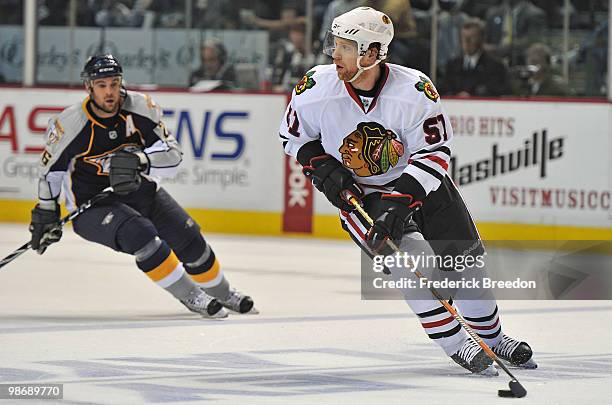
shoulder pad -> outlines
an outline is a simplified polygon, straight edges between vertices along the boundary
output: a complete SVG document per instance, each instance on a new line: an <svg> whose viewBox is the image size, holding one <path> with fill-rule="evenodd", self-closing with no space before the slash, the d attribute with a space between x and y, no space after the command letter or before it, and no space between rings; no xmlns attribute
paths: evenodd
<svg viewBox="0 0 612 405"><path fill-rule="evenodd" d="M89 99L87 98L82 102L73 104L55 116L50 119L49 124L55 121L61 132L78 134L88 121L88 117L84 110L84 103Z"/></svg>
<svg viewBox="0 0 612 405"><path fill-rule="evenodd" d="M330 78L332 79L338 80L335 70L332 65L318 65L308 70L296 85L294 90L296 95L300 95L308 90L318 86L319 92L321 88L328 88Z"/></svg>
<svg viewBox="0 0 612 405"><path fill-rule="evenodd" d="M122 107L122 109L141 115L150 119L156 123L160 122L162 115L162 109L149 95L137 92L129 91Z"/></svg>
<svg viewBox="0 0 612 405"><path fill-rule="evenodd" d="M82 103L78 103L67 108L60 113L49 120L46 135L46 139L47 147L55 148L55 146L67 146L81 131L88 121L88 118L83 109Z"/></svg>
<svg viewBox="0 0 612 405"><path fill-rule="evenodd" d="M57 115L50 118L48 122L47 130L45 135L46 143L45 149L43 153L42 162L43 166L47 165L52 159L55 160L81 132L88 122L88 118L83 109L83 103L75 104L67 108Z"/></svg>
<svg viewBox="0 0 612 405"><path fill-rule="evenodd" d="M301 95L301 94L315 86L317 83L313 77L315 74L315 69L311 69L303 75L300 81L296 84L294 89L296 95Z"/></svg>
<svg viewBox="0 0 612 405"><path fill-rule="evenodd" d="M318 65L308 70L294 88L293 100L300 103L309 103L331 94L335 91L335 86L340 83L335 70L334 65Z"/></svg>
<svg viewBox="0 0 612 405"><path fill-rule="evenodd" d="M400 91L403 94L410 94L410 97L406 100L413 99L417 102L424 97L434 103L437 103L440 97L430 78L422 72L418 70L394 64L388 64L389 67L393 75L397 76L395 82L404 84L404 86L400 86ZM402 92L407 91L407 93Z"/></svg>
<svg viewBox="0 0 612 405"><path fill-rule="evenodd" d="M427 98L435 103L440 99L439 94L436 89L431 80L424 74L419 76L418 82L414 84L415 89L424 94Z"/></svg>

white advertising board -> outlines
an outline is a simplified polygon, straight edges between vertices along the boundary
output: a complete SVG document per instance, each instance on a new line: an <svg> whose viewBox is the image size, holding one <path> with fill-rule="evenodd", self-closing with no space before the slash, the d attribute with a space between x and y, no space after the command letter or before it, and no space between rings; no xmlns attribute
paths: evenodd
<svg viewBox="0 0 612 405"><path fill-rule="evenodd" d="M281 147L277 140L278 118L282 116L286 101L285 95L205 94L151 92L151 96L164 108L165 123L180 141L184 155L184 160L176 177L164 182L164 186L184 205L191 208L226 209L233 210L282 212L283 155ZM43 137L48 118L67 106L85 99L85 93L79 90L18 89L0 89L0 199L35 200L39 158L44 142Z"/></svg>
<svg viewBox="0 0 612 405"><path fill-rule="evenodd" d="M612 113L612 106L605 103L512 101L455 99L442 101L452 123L455 137L452 144L453 158L449 171L458 186L472 214L477 221L594 227L612 227L612 139L610 118ZM337 212L320 193L316 193L314 204L316 214L333 214Z"/></svg>
<svg viewBox="0 0 612 405"><path fill-rule="evenodd" d="M471 101L447 100L445 106L454 128L453 160L449 170L476 220L491 222L518 223L596 227L612 227L612 162L611 158L610 105L603 103Z"/></svg>
<svg viewBox="0 0 612 405"><path fill-rule="evenodd" d="M453 158L449 171L459 187L476 221L611 228L612 224L612 161L609 157L612 146L610 137L612 106L605 103L445 100L445 109L454 127ZM282 213L284 193L283 154L277 139L278 125L286 104L285 95L223 94L195 94L180 92L151 92L152 96L164 107L166 124L180 140L184 154L184 161L176 177L163 184L186 207ZM35 198L39 154L44 144L43 136L48 118L63 108L84 98L82 90L15 89L0 89L0 200L31 200ZM336 214L336 210L315 190L314 214Z"/></svg>

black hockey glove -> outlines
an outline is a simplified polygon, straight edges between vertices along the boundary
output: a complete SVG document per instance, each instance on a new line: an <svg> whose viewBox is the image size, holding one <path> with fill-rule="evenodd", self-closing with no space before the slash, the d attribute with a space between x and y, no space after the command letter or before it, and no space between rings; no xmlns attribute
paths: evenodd
<svg viewBox="0 0 612 405"><path fill-rule="evenodd" d="M354 206L347 200L351 197L356 197L359 201L363 196L363 191L352 176L351 172L332 156L327 154L311 158L309 165L303 167L303 173L312 180L313 185L320 191L324 193L326 197L335 207L348 212L354 210Z"/></svg>
<svg viewBox="0 0 612 405"><path fill-rule="evenodd" d="M60 210L59 205L56 204L56 210L48 210L40 208L38 204L32 211L31 214L31 223L29 227L32 237L30 243L33 250L37 251L38 254L43 254L49 245L59 241L62 236L62 230L59 225L60 217Z"/></svg>
<svg viewBox="0 0 612 405"><path fill-rule="evenodd" d="M381 197L381 204L382 214L375 220L373 225L368 232L366 236L368 245L373 252L378 254L387 255L393 254L394 250L388 245L387 240L392 240L397 246L404 235L405 227L410 220L413 213L422 203L414 200L413 196L409 194L383 194Z"/></svg>
<svg viewBox="0 0 612 405"><path fill-rule="evenodd" d="M113 192L118 195L126 195L137 190L140 186L141 182L141 178L140 174L148 169L148 160L146 156L143 152L128 152L121 149L110 158L110 169L109 178L110 184L113 188Z"/></svg>

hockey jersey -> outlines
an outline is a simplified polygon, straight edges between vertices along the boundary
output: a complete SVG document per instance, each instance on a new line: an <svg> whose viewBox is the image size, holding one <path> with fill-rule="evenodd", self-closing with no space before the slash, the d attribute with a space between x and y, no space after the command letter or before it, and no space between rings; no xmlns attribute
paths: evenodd
<svg viewBox="0 0 612 405"><path fill-rule="evenodd" d="M280 139L287 154L296 157L302 146L315 140L320 141L326 153L340 161L348 168L367 194L376 191L392 191L395 180L404 173L412 177L422 188L426 194L438 189L446 173L450 159L450 144L453 136L450 121L443 111L438 93L429 78L420 71L385 62L381 67L382 81L375 96L371 98L360 97L351 85L340 80L333 64L316 66L307 73L294 89L280 126Z"/></svg>
<svg viewBox="0 0 612 405"><path fill-rule="evenodd" d="M50 119L46 135L46 146L41 157L38 190L39 204L44 208L53 209L63 187L67 207L70 211L109 186L109 167L111 154L121 149L128 148L145 151L149 161L149 170L144 176L144 183L156 182L160 177L172 176L182 159L182 155L176 140L166 129L161 120L162 110L149 96L135 92L128 92L116 117L102 119L94 115L88 97L82 102L69 107L56 116Z"/></svg>

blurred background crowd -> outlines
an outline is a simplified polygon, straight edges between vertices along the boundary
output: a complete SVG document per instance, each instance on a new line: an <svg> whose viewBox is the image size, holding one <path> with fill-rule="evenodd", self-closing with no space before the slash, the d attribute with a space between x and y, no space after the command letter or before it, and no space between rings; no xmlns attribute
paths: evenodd
<svg viewBox="0 0 612 405"><path fill-rule="evenodd" d="M38 0L38 55L40 66L37 81L42 84L78 84L78 72L88 53L100 51L116 51L121 62L128 64L127 80L135 84L193 88L201 90L269 91L288 92L310 67L332 61L321 53L321 43L334 17L359 6L366 5L385 12L394 22L395 36L390 49L389 61L418 69L432 77L442 95L492 97L503 96L547 96L606 97L607 88L608 30L608 0L236 0ZM23 6L21 0L0 0L0 82L20 83L20 41L23 37ZM64 47L68 56L64 64L74 65L69 74L55 61L55 71L43 65L62 54ZM129 68L146 70L147 75L129 75ZM126 48L133 49L132 53L121 54Z"/></svg>

